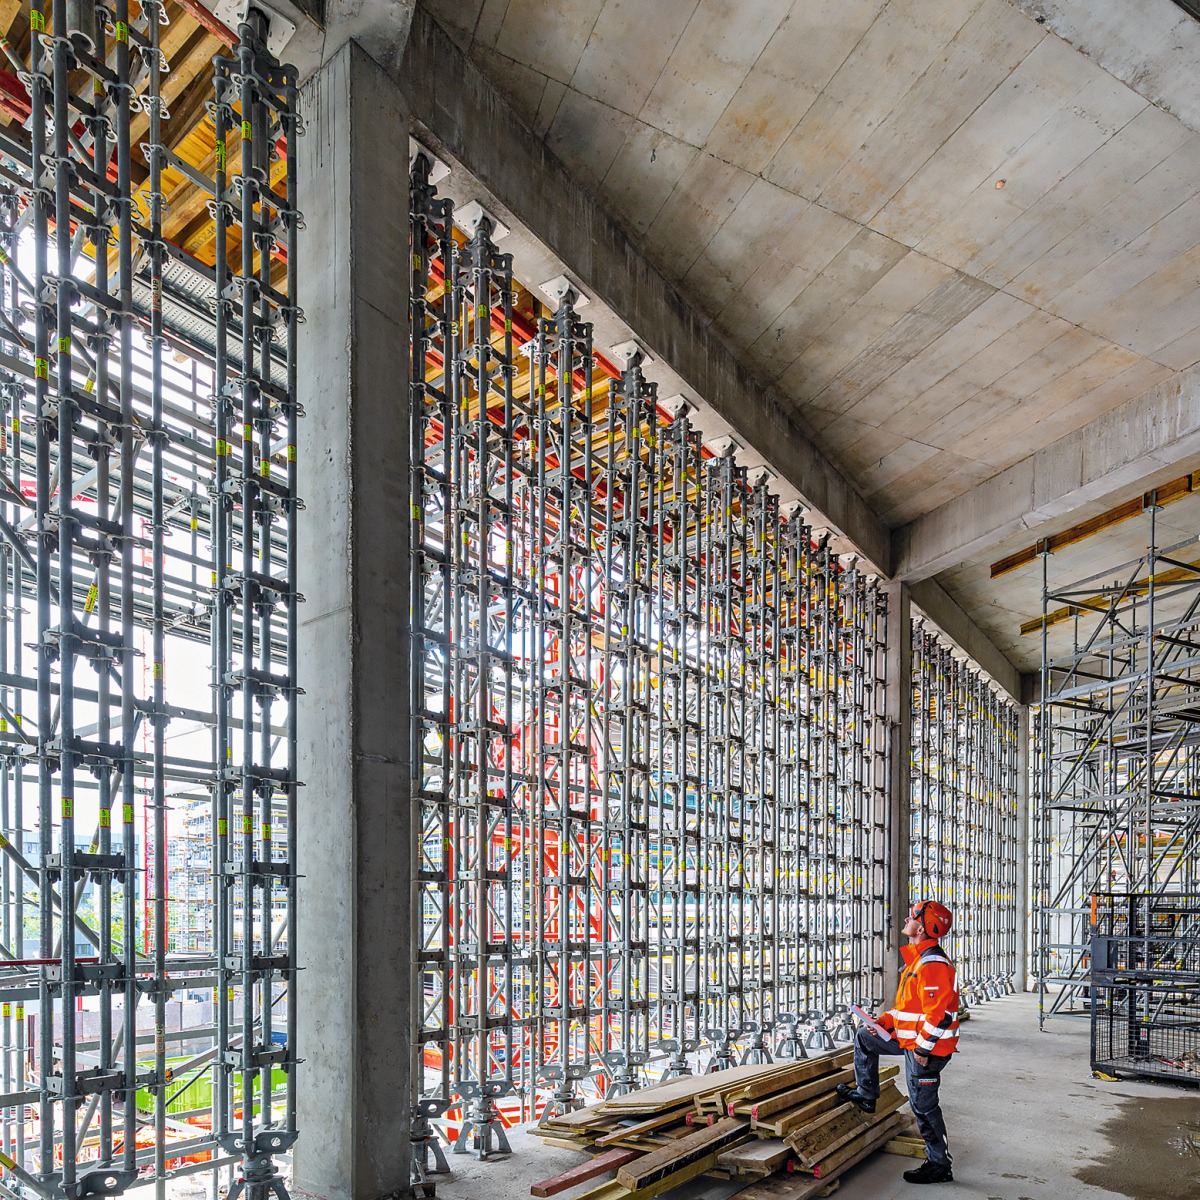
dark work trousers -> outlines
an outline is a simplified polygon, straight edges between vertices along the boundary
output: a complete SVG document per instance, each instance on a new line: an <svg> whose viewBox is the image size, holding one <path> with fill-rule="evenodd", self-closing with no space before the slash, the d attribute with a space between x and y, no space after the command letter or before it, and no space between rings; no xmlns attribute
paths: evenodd
<svg viewBox="0 0 1200 1200"><path fill-rule="evenodd" d="M939 1164L949 1164L953 1161L948 1149L947 1135L939 1101L940 1076L950 1056L931 1056L924 1067L917 1062L913 1051L904 1051L896 1040L881 1038L864 1026L858 1030L854 1045L854 1061L857 1089L863 1096L877 1099L880 1093L878 1060L881 1055L904 1055L909 1102L916 1117L919 1131L925 1143L927 1160Z"/></svg>

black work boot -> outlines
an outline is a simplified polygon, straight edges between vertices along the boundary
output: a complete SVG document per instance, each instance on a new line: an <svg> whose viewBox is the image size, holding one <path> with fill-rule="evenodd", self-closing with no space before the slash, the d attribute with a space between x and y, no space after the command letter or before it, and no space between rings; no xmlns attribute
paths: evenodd
<svg viewBox="0 0 1200 1200"><path fill-rule="evenodd" d="M952 1169L949 1163L941 1164L927 1160L915 1169L904 1172L905 1181L917 1184L927 1184L953 1181Z"/></svg>
<svg viewBox="0 0 1200 1200"><path fill-rule="evenodd" d="M846 1084L839 1084L835 1090L837 1095L844 1100L851 1102L864 1112L869 1113L874 1113L876 1108L876 1099L868 1097L859 1092L856 1087Z"/></svg>

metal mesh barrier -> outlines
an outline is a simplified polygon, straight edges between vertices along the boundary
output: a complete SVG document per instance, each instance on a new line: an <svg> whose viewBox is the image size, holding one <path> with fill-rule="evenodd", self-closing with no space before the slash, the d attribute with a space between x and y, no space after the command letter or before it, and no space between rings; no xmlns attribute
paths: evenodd
<svg viewBox="0 0 1200 1200"><path fill-rule="evenodd" d="M1090 998L1091 1012L1091 1058L1093 1070L1200 1086L1200 895L1101 894L1093 899Z"/></svg>
<svg viewBox="0 0 1200 1200"><path fill-rule="evenodd" d="M1019 819L1018 798L1018 707L999 693L983 674L951 649L934 630L913 622L913 699L910 870L911 900L936 899L950 907L955 918L952 932L942 941L957 966L961 993L972 1004L1011 992L1020 965L1017 960Z"/></svg>
<svg viewBox="0 0 1200 1200"><path fill-rule="evenodd" d="M494 245L495 225L475 207L459 219L428 182L430 159L418 153L413 173L414 603L414 745L420 748L419 934L413 993L421 998L414 1044L425 1115L450 1107L457 1150L502 1147L504 1123L574 1107L583 1095L632 1089L654 1075L757 1059L848 1033L834 1010L883 1000L887 738L883 707L887 601L875 583L838 556L729 455L712 455L685 410L667 411L636 352L600 354L569 290L551 315L512 277L512 261ZM439 1167L428 1141L418 1137L420 1170Z"/></svg>

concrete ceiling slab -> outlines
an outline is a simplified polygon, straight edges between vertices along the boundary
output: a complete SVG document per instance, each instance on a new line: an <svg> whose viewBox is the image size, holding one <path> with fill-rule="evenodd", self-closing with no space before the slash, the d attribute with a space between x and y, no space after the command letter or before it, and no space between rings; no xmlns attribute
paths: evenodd
<svg viewBox="0 0 1200 1200"><path fill-rule="evenodd" d="M912 518L933 494L892 488L940 450L994 472L1130 397L1131 389L1192 365L1200 348L1200 291L1194 233L1200 209L1200 136L1005 0L865 0L844 4L756 0L733 9L718 0L672 0L649 11L626 0L514 0L454 7L436 0L431 11L462 33L474 21L469 52L531 125L548 120L545 141L580 179L594 185L652 262L698 306L763 383L775 386L843 467L870 462L873 474L856 482L891 520ZM939 478L939 496L955 481L966 491L980 472L974 469ZM844 426L813 414L850 415L859 436L843 446ZM897 450L897 435L913 443L882 473L874 469ZM548 88L561 87L552 117L544 110Z"/></svg>
<svg viewBox="0 0 1200 1200"><path fill-rule="evenodd" d="M1189 371L1200 359L1200 104L1182 82L1200 67L1200 27L1167 0L718 0L418 0L445 26L531 129L600 200L644 253L892 528L944 513L973 490ZM1004 599L1003 587L990 597L1010 618L1025 602ZM964 608L984 599L962 592Z"/></svg>

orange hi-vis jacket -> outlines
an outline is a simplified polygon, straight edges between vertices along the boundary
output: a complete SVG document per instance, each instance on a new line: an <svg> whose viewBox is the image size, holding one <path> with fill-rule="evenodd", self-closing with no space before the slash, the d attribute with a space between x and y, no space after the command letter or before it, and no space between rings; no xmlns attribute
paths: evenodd
<svg viewBox="0 0 1200 1200"><path fill-rule="evenodd" d="M958 1013L959 1003L954 965L935 939L926 939L917 943L901 946L901 952L905 965L899 984L894 1008L881 1016L878 1023L893 1032L902 1048L923 1054L945 1057L957 1050L959 1025Z"/></svg>

